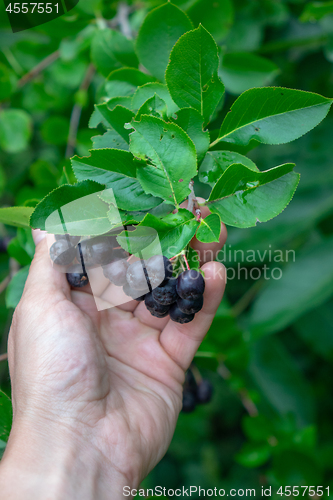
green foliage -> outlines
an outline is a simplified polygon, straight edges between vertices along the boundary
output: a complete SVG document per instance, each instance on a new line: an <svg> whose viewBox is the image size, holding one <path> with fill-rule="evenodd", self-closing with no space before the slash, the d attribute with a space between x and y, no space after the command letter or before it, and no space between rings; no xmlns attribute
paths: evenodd
<svg viewBox="0 0 333 500"><path fill-rule="evenodd" d="M219 62L216 43L210 34L209 34L201 24L198 28L183 35L175 45L171 52L169 64L166 73L166 80L171 95L173 99L179 107L191 107L195 109L204 117L205 123L209 122L212 115L220 101L223 95L224 87L217 74Z"/></svg>
<svg viewBox="0 0 333 500"><path fill-rule="evenodd" d="M243 93L235 102L222 124L218 139L241 145L246 145L252 140L268 144L281 144L297 139L316 126L327 114L332 103L332 99L328 99L316 94L283 88L271 87L273 88L251 89Z"/></svg>
<svg viewBox="0 0 333 500"><path fill-rule="evenodd" d="M0 111L0 146L6 153L15 153L23 151L26 148L31 137L32 130L32 124L30 116L25 111L18 109L12 109L8 110L4 110Z"/></svg>
<svg viewBox="0 0 333 500"><path fill-rule="evenodd" d="M279 68L274 63L267 59L260 56L245 52L241 53L227 53L222 56L220 66L219 75L223 82L227 91L233 94L239 94L253 87L259 87L267 85L272 82L279 72Z"/></svg>
<svg viewBox="0 0 333 500"><path fill-rule="evenodd" d="M12 407L10 398L2 391L0 391L0 439L3 441L7 441L10 432L12 421Z"/></svg>
<svg viewBox="0 0 333 500"><path fill-rule="evenodd" d="M239 227L248 227L255 226L257 222L265 222L271 219L280 213L290 201L295 191L299 181L299 175L292 172L294 164L285 164L264 172L258 172L240 164L233 164L226 169L215 185L211 193L208 203L210 210L220 216L222 221L229 225Z"/></svg>
<svg viewBox="0 0 333 500"><path fill-rule="evenodd" d="M176 6L171 3L167 3L150 12L145 19L138 34L136 49L141 62L148 70L153 75L161 81L164 81L165 70L168 64L170 53L177 40L186 32L192 29L191 20Z"/></svg>
<svg viewBox="0 0 333 500"><path fill-rule="evenodd" d="M29 271L29 267L28 265L19 270L11 280L6 290L6 308L16 308L22 296L25 284Z"/></svg>

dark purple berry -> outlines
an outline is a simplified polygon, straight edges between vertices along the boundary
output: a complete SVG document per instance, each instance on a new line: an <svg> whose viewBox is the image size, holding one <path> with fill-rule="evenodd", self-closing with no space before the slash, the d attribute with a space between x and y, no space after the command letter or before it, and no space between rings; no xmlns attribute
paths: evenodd
<svg viewBox="0 0 333 500"><path fill-rule="evenodd" d="M128 268L126 276L127 281L131 288L136 290L140 290L147 289L148 293L149 289L146 277L145 269L145 265L144 261L139 260L132 263Z"/></svg>
<svg viewBox="0 0 333 500"><path fill-rule="evenodd" d="M182 412L187 413L193 412L195 410L196 404L196 399L195 395L191 392L184 389L183 392Z"/></svg>
<svg viewBox="0 0 333 500"><path fill-rule="evenodd" d="M178 323L183 324L191 322L194 318L194 314L189 314L189 315L184 313L178 308L177 303L175 303L171 305L169 312L171 320Z"/></svg>
<svg viewBox="0 0 333 500"><path fill-rule="evenodd" d="M205 286L205 282L203 277L200 272L192 269L183 272L178 276L177 283L177 291L179 296L184 299L191 299L196 298L204 293Z"/></svg>
<svg viewBox="0 0 333 500"><path fill-rule="evenodd" d="M80 287L80 288L88 284L90 282L86 273L81 273L75 272L73 273L68 273L66 274L67 280L70 285L74 287Z"/></svg>
<svg viewBox="0 0 333 500"><path fill-rule="evenodd" d="M198 312L202 309L203 305L203 295L201 295L197 297L189 300L189 299L178 298L177 303L178 307L183 313L188 314L194 314Z"/></svg>
<svg viewBox="0 0 333 500"><path fill-rule="evenodd" d="M170 305L177 301L178 295L176 289L177 279L171 279L166 281L152 291L153 298L159 303L163 305Z"/></svg>
<svg viewBox="0 0 333 500"><path fill-rule="evenodd" d="M167 315L169 311L169 306L167 305L163 305L157 302L154 298L152 294L152 292L146 294L145 299L145 303L146 307L150 313L154 316L162 318L163 317L167 316Z"/></svg>
<svg viewBox="0 0 333 500"><path fill-rule="evenodd" d="M153 289L162 284L163 281L172 277L173 267L171 262L165 256L157 255L152 257L147 260L146 267L150 282L151 286Z"/></svg>
<svg viewBox="0 0 333 500"><path fill-rule="evenodd" d="M207 403L211 401L212 396L213 392L213 387L209 380L203 379L202 380L199 384L198 384L196 396L197 396L197 401L200 403Z"/></svg>
<svg viewBox="0 0 333 500"><path fill-rule="evenodd" d="M140 301L144 300L145 294L147 293L148 289L146 290L135 290L132 288L130 286L127 282L123 287L124 294L136 300Z"/></svg>
<svg viewBox="0 0 333 500"><path fill-rule="evenodd" d="M110 263L103 267L103 272L104 276L110 280L114 284L117 286L122 286L127 283L126 276L127 271L128 267L128 264L126 260L119 260Z"/></svg>
<svg viewBox="0 0 333 500"><path fill-rule="evenodd" d="M52 261L57 265L63 266L71 264L75 257L76 251L75 247L71 246L66 240L59 240L52 244L50 248L50 256Z"/></svg>

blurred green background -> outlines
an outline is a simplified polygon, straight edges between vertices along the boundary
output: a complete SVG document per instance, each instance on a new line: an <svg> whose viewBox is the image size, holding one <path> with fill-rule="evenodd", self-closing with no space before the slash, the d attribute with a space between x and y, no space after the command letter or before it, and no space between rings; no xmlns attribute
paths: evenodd
<svg viewBox="0 0 333 500"><path fill-rule="evenodd" d="M246 153L263 170L287 162L295 162L301 175L300 185L291 203L281 215L269 222L247 230L230 228L226 251L221 257L227 266L229 279L225 298L195 360L197 369L215 385L212 403L197 408L193 414L181 414L173 441L166 456L144 482L146 488L159 485L171 488L194 485L223 488L257 488L258 495L261 486L309 485L333 487L333 306L333 116L332 112L317 128L293 143L281 146L261 145ZM90 70L97 57L90 45L96 31L106 26L127 31L127 36L135 36L146 14L163 1L135 1L124 3L100 0L82 0L75 8L63 16L39 27L13 34L2 3L0 15L0 180L1 206L24 205L33 206L51 190L72 177L68 156L87 155L96 130L87 127L95 103L99 100L105 75ZM187 11L195 24L202 23L213 35L220 48L221 60L220 75L226 86L225 106L209 127L213 136L227 110L240 93L251 87L271 84L310 91L333 98L333 2L306 2L298 0L174 0L176 4ZM13 309L21 292L33 251L30 232L2 225L0 247L0 353L4 353ZM0 362L0 388L10 395L8 367L5 360ZM204 196L206 187L196 182L196 193ZM119 13L125 13L129 23L119 23ZM3 434L0 447L4 448L6 438ZM76 129L75 117L80 119Z"/></svg>

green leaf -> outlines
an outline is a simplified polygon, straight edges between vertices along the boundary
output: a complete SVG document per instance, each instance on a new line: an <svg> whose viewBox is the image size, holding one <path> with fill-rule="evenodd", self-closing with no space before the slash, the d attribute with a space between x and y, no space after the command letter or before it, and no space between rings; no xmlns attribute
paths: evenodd
<svg viewBox="0 0 333 500"><path fill-rule="evenodd" d="M94 37L91 46L91 58L93 63L99 71L106 77L108 76L110 72L122 66L126 66L134 68L138 66L138 61L134 51L133 42L129 40L119 32L111 29L107 29L103 30L99 30Z"/></svg>
<svg viewBox="0 0 333 500"><path fill-rule="evenodd" d="M5 299L7 308L16 308L22 296L26 280L28 276L30 266L27 266L21 269L14 275L6 289L6 294Z"/></svg>
<svg viewBox="0 0 333 500"><path fill-rule="evenodd" d="M0 112L0 147L7 153L17 153L26 149L30 140L32 133L32 121L30 116L24 111L20 109L5 109Z"/></svg>
<svg viewBox="0 0 333 500"><path fill-rule="evenodd" d="M162 120L158 118L149 116L143 116L140 122L131 122L135 131L130 136L130 149L135 157L143 159L148 159L148 163L144 166L138 168L137 176L143 188L146 192L164 199L177 206L190 192L189 185L190 179L196 175L196 155L195 148L192 142L182 129L173 123L166 123Z"/></svg>
<svg viewBox="0 0 333 500"><path fill-rule="evenodd" d="M31 260L30 256L27 252L22 246L18 238L16 237L9 242L7 249L9 256L15 259L21 266L25 266L30 264Z"/></svg>
<svg viewBox="0 0 333 500"><path fill-rule="evenodd" d="M108 130L102 135L94 136L92 137L93 145L92 149L100 149L111 148L129 151L129 144L121 137L119 135L115 130Z"/></svg>
<svg viewBox="0 0 333 500"><path fill-rule="evenodd" d="M0 208L0 223L22 228L30 228L29 221L30 217L33 211L31 207L8 207Z"/></svg>
<svg viewBox="0 0 333 500"><path fill-rule="evenodd" d="M300 21L305 23L308 22L313 22L317 21L321 19L325 16L329 14L333 13L333 1L317 1L313 2L307 2L303 11L300 17Z"/></svg>
<svg viewBox="0 0 333 500"><path fill-rule="evenodd" d="M85 180L73 185L63 185L54 190L43 199L36 207L30 219L30 223L32 227L41 229L53 234L61 234L65 232L74 235L95 235L102 234L110 230L112 226L108 218L107 213L110 207L99 198L98 194L104 190L105 186L89 180Z"/></svg>
<svg viewBox="0 0 333 500"><path fill-rule="evenodd" d="M113 110L117 106L121 106L129 110L131 109L131 97L117 97L109 99L105 104L95 105L95 108L90 118L89 123L89 128L97 128L99 124L103 124L104 128L109 128L110 125L100 112L99 107L106 105L109 110Z"/></svg>
<svg viewBox="0 0 333 500"><path fill-rule="evenodd" d="M125 123L130 123L133 117L134 117L134 113L128 109L122 106L118 105L112 109L108 105L108 103L104 103L95 106L95 107L104 119L103 124L110 128L114 129L118 134L125 142L129 143L129 130L124 127Z"/></svg>
<svg viewBox="0 0 333 500"><path fill-rule="evenodd" d="M189 16L192 20L195 26L198 26L200 22L212 35L215 39L217 43L223 40L228 32L232 24L234 15L232 0L196 0L191 6L187 12Z"/></svg>
<svg viewBox="0 0 333 500"><path fill-rule="evenodd" d="M297 254L294 262L289 263L283 270L282 275L278 274L280 279L271 280L258 296L254 303L249 319L249 326L254 337L258 337L279 331L285 328L306 312L320 305L333 294L333 239L330 238Z"/></svg>
<svg viewBox="0 0 333 500"><path fill-rule="evenodd" d="M210 214L205 219L201 219L199 227L196 234L196 238L200 241L204 243L218 242L221 230L221 222L220 217L216 214Z"/></svg>
<svg viewBox="0 0 333 500"><path fill-rule="evenodd" d="M152 97L156 94L166 103L168 111L168 116L172 116L179 108L172 99L168 90L167 86L160 83L149 83L138 88L133 97L131 105L134 111L138 111L147 100Z"/></svg>
<svg viewBox="0 0 333 500"><path fill-rule="evenodd" d="M2 441L7 441L9 436L12 425L12 404L10 398L2 391L0 391L0 437Z"/></svg>
<svg viewBox="0 0 333 500"><path fill-rule="evenodd" d="M227 91L232 94L239 94L253 87L261 87L270 84L280 71L276 64L265 58L257 55L246 52L241 53L228 53L223 55L221 59L219 74L224 84Z"/></svg>
<svg viewBox="0 0 333 500"><path fill-rule="evenodd" d="M176 6L169 2L149 12L139 31L136 44L136 48L141 64L147 68L149 72L160 80L164 82L165 75L165 71L169 61L169 57L173 46L182 35L193 28L192 24L187 15Z"/></svg>
<svg viewBox="0 0 333 500"><path fill-rule="evenodd" d="M203 126L204 120L198 111L192 108L183 108L177 112L176 116L174 119L175 123L183 129L194 143L197 152L198 162L202 160L206 153L209 147L210 139L209 132L203 130Z"/></svg>
<svg viewBox="0 0 333 500"><path fill-rule="evenodd" d="M320 123L327 114L332 104L332 100L313 93L279 87L251 89L243 93L235 102L226 116L222 124L217 142L221 140L246 146L252 139L262 143L271 144L280 144L290 142L300 137Z"/></svg>
<svg viewBox="0 0 333 500"><path fill-rule="evenodd" d="M266 443L245 443L245 444L239 453L235 457L236 462L245 467L253 468L254 467L259 467L265 464L269 459L271 455L271 447Z"/></svg>
<svg viewBox="0 0 333 500"><path fill-rule="evenodd" d="M292 172L295 164L285 164L263 172L256 172L241 164L234 164L227 168L218 181L212 191L208 203L209 207L212 212L217 213L225 224L237 227L248 227L255 226L257 222L265 222L279 214L285 208L292 198L299 181L299 174Z"/></svg>
<svg viewBox="0 0 333 500"><path fill-rule="evenodd" d="M121 96L129 96L133 95L139 85L140 86L144 85L147 83L154 82L155 78L147 74L142 72L135 68L120 68L110 73L106 80L105 85L105 89L107 94L109 98Z"/></svg>
<svg viewBox="0 0 333 500"><path fill-rule="evenodd" d="M303 426L312 421L313 415L313 397L308 383L303 377L300 369L298 365L283 345L277 338L273 336L261 339L254 344L251 351L249 370L249 374L262 395L265 401L281 415L286 416L290 413L295 417L299 426Z"/></svg>
<svg viewBox="0 0 333 500"><path fill-rule="evenodd" d="M203 183L208 184L213 187L226 169L231 165L236 163L240 163L244 165L250 169L255 171L259 171L253 161L246 157L238 153L230 151L214 151L207 153L200 167L199 174L199 180Z"/></svg>
<svg viewBox="0 0 333 500"><path fill-rule="evenodd" d="M216 43L212 37L201 24L197 29L191 31L183 35L176 44L171 52L170 59L166 72L166 80L171 96L176 104L180 107L191 107L195 109L204 117L205 123L208 123L214 111L221 100L224 92L224 87L218 76L218 71L219 61Z"/></svg>
<svg viewBox="0 0 333 500"><path fill-rule="evenodd" d="M163 119L167 119L167 107L165 101L160 98L157 94L150 98L141 106L136 115L134 120L139 121L142 115L150 115L159 117Z"/></svg>
<svg viewBox="0 0 333 500"><path fill-rule="evenodd" d="M198 226L198 223L192 213L185 209L181 209L175 214L171 213L164 218L160 219L148 213L143 220L135 230L128 233L124 231L116 239L123 248L135 254L145 249L149 246L149 251L151 255L158 253L161 247L162 254L169 258L177 254L183 250L193 237ZM156 231L159 238L156 238Z"/></svg>
<svg viewBox="0 0 333 500"><path fill-rule="evenodd" d="M114 197L118 208L129 211L143 210L147 210L156 206L161 203L161 199L157 198L145 193L137 177L137 169L141 170L146 163L136 160L130 152L113 149L99 149L91 151L91 156L81 158L76 156L71 159L74 174L78 181L89 179L104 185L108 188L112 188ZM107 192L101 195L101 198L112 204L112 200Z"/></svg>

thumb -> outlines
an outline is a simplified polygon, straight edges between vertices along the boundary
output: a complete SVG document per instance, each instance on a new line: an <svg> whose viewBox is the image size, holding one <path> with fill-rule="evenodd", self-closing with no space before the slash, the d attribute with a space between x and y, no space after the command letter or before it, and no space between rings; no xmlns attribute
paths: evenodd
<svg viewBox="0 0 333 500"><path fill-rule="evenodd" d="M48 248L47 239L47 231L33 230L32 235L36 246L35 250L35 254L31 264L25 287L24 294L33 294L35 298L44 296L44 299L49 300L56 298L60 300L65 298L70 300L70 289L65 273L61 272L53 267Z"/></svg>

